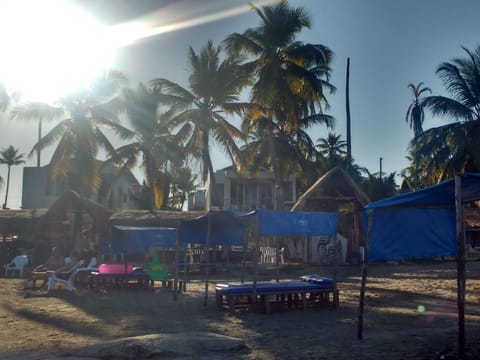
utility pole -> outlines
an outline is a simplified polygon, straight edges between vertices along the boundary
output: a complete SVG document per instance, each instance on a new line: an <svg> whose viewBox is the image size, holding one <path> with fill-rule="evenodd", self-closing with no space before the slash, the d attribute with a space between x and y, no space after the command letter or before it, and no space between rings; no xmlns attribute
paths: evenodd
<svg viewBox="0 0 480 360"><path fill-rule="evenodd" d="M380 162L380 180L382 180L382 162L383 158L381 157L379 158Z"/></svg>
<svg viewBox="0 0 480 360"><path fill-rule="evenodd" d="M350 166L352 158L351 149L351 126L350 109L349 92L350 62L350 58L347 58L346 82L346 127L347 135L346 133L347 141L347 157L348 163Z"/></svg>

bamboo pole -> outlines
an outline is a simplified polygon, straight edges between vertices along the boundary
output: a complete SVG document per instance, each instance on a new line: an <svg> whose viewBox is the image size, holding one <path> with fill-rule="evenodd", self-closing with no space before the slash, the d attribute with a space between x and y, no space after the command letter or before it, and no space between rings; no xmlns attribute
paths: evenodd
<svg viewBox="0 0 480 360"><path fill-rule="evenodd" d="M463 206L462 202L461 181L461 177L457 174L455 177L455 198L456 220L457 255L457 297L458 319L458 359L465 359L465 249L464 226Z"/></svg>

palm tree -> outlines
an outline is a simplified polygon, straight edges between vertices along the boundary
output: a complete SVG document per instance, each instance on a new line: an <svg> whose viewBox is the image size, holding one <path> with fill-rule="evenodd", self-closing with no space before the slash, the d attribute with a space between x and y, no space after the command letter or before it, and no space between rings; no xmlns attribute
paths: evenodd
<svg viewBox="0 0 480 360"><path fill-rule="evenodd" d="M135 133L134 141L117 149L117 155L111 160L122 164L123 169L130 170L136 166L141 156L140 168L144 171L146 192L149 196L148 202L149 208L154 209L164 208L167 203L170 184L169 179L169 165L182 163L183 155L178 138L170 133L171 114L167 113L158 115L159 101L159 94L153 89L139 83L138 90L126 89L122 92L125 103L126 112Z"/></svg>
<svg viewBox="0 0 480 360"><path fill-rule="evenodd" d="M394 172L386 176L380 176L383 175L379 173L373 174L368 173L368 176L364 180L361 185L365 192L372 201L375 201L387 198L395 195L397 191L397 186L395 181L395 177L396 173Z"/></svg>
<svg viewBox="0 0 480 360"><path fill-rule="evenodd" d="M422 104L431 111L434 116L444 116L453 118L454 122L435 128L429 129L412 141L411 147L418 165L426 169L423 183L427 185L441 181L454 176L456 172L476 172L480 171L480 120L480 46L473 51L463 48L468 57L463 58L457 58L450 62L442 63L436 71L451 97L437 96L430 96L423 99Z"/></svg>
<svg viewBox="0 0 480 360"><path fill-rule="evenodd" d="M327 138L318 138L316 146L320 154L325 157L332 159L340 158L344 157L347 153L346 149L347 147L347 141L341 140L341 136L334 133L329 133Z"/></svg>
<svg viewBox="0 0 480 360"><path fill-rule="evenodd" d="M422 93L427 92L431 93L431 89L427 87L422 87L424 82L421 82L415 86L411 83L407 85L412 91L414 98L412 102L409 106L407 110L406 117L406 122L409 123L410 129L413 129L414 133L414 137L418 136L423 132L424 112L423 105L421 102L421 98Z"/></svg>
<svg viewBox="0 0 480 360"><path fill-rule="evenodd" d="M253 9L260 18L260 23L257 27L248 29L242 34L236 33L229 35L223 43L231 53L237 53L249 55L254 59L246 64L246 68L254 72L256 76L256 81L251 92L251 101L261 106L261 111L257 111L257 116L250 116L249 121L262 120L266 118L268 122L266 139L269 147L269 154L276 181L275 188L280 189L283 175L280 168L279 156L275 152L274 140L276 133L280 129L286 133L293 133L302 128L304 129L318 123L331 123L333 119L323 114L323 110L328 108L328 102L324 94L324 88L333 93L335 89L328 81L329 67L333 54L330 49L322 45L306 44L296 40L297 35L305 28L311 28L310 17L302 7L294 8L289 7L286 0L279 3L271 6L258 7L252 4ZM276 194L277 199L276 204L282 205L283 194L280 190Z"/></svg>
<svg viewBox="0 0 480 360"><path fill-rule="evenodd" d="M241 114L250 104L239 102L240 93L245 86L249 84L250 78L241 67L242 58L234 56L228 56L221 62L220 55L221 51L220 47L215 47L210 40L198 54L190 47L189 54L189 63L191 70L189 78L190 90L163 78L155 79L151 82L155 90L162 94L162 101L172 105L173 116L172 123L173 127L178 130L177 135L184 140L186 151L195 158L200 160L202 167L202 179L205 183L209 177L212 190L214 183L214 174L211 156L211 138L223 147L237 167L241 166L241 157L240 150L236 142L245 140L243 133L229 122L225 115Z"/></svg>
<svg viewBox="0 0 480 360"><path fill-rule="evenodd" d="M27 103L19 105L12 109L12 118L31 120L60 120L53 128L35 144L29 156L57 142L57 145L51 160L50 176L68 176L71 188L82 194L86 195L100 186L99 170L96 157L100 150L104 150L106 154L113 157L115 153L115 149L101 128L109 128L123 140L133 136L132 132L121 125L117 115L122 109L122 105L117 96L116 89L125 82L125 78L119 73L111 72L93 82L91 87L87 89L82 89L62 97L55 106L41 103Z"/></svg>
<svg viewBox="0 0 480 360"><path fill-rule="evenodd" d="M19 152L19 148L14 148L11 144L8 148L3 148L0 152L0 164L6 164L8 168L7 177L7 183L6 188L5 201L3 205L3 209L7 209L7 203L9 191L9 186L11 170L11 166L18 165L26 162L23 160L24 154Z"/></svg>

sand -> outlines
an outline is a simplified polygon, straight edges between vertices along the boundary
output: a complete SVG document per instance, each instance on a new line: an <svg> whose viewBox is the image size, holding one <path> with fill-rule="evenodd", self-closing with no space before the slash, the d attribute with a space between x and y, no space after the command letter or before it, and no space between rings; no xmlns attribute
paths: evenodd
<svg viewBox="0 0 480 360"><path fill-rule="evenodd" d="M171 292L165 290L149 291L135 288L105 290L81 288L72 293L60 288L50 293L43 290L33 290L25 279L0 279L1 292L0 297L0 359L43 359L47 358L90 359L152 358L165 359L420 359L456 359L458 348L458 335L455 262L370 264L365 306L363 341L357 338L358 303L360 288L360 266L339 266L336 271L341 305L336 309L315 309L275 312L271 314L220 311L214 304L214 283L240 279L238 270L220 271L210 276L208 306L204 306L205 285L199 273L188 285L186 293L179 295L175 303ZM480 359L480 261L467 262L467 286L465 311L466 327L466 353L468 359ZM304 274L314 273L333 277L333 269L328 267L305 267L293 264L282 265L281 279L293 279ZM275 271L269 267L260 270L261 279L269 280L275 277Z"/></svg>

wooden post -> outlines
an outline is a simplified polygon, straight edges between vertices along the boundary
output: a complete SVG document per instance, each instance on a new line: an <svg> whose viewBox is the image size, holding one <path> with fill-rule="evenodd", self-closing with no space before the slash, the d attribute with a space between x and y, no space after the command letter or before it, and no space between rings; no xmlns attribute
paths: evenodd
<svg viewBox="0 0 480 360"><path fill-rule="evenodd" d="M177 236L176 240L175 257L174 255L175 263L175 275L173 291L173 301L176 301L177 299L178 280L179 276L179 255L181 244L181 234L180 236L181 228L181 222L179 221L177 225ZM186 272L186 268L185 266L185 270ZM183 289L180 290L183 291Z"/></svg>
<svg viewBox="0 0 480 360"><path fill-rule="evenodd" d="M367 232L367 237L364 242L364 255L362 263L362 274L360 294L359 309L359 313L357 327L357 336L359 340L363 340L363 323L364 303L366 284L367 274L368 256L369 246L371 234L371 229L373 218L373 210L369 209L367 212L368 219Z"/></svg>
<svg viewBox="0 0 480 360"><path fill-rule="evenodd" d="M275 242L275 251L276 257L275 257L276 275L276 282L279 282L279 238L278 236L274 236Z"/></svg>
<svg viewBox="0 0 480 360"><path fill-rule="evenodd" d="M248 250L248 233L249 232L245 231L247 228L249 231L250 227L251 226L246 227L244 224L244 232L243 246L242 259L241 278L241 283L244 283L245 279L245 278L246 258Z"/></svg>
<svg viewBox="0 0 480 360"><path fill-rule="evenodd" d="M457 296L458 318L458 359L465 359L465 249L464 226L463 208L461 186L461 177L458 175L455 176L455 197L456 219L457 254Z"/></svg>
<svg viewBox="0 0 480 360"><path fill-rule="evenodd" d="M204 306L207 306L208 296L208 289L209 275L210 255L209 248L210 244L211 228L211 215L210 210L207 214L207 230L206 247L205 252L206 250L206 260L207 260L205 268L205 289Z"/></svg>
<svg viewBox="0 0 480 360"><path fill-rule="evenodd" d="M259 222L258 218L259 214L260 213L256 212L255 219L255 228L254 232L255 240L254 263L254 276L252 290L252 305L251 303L252 310L256 311L257 309L257 287L258 269L259 247Z"/></svg>

